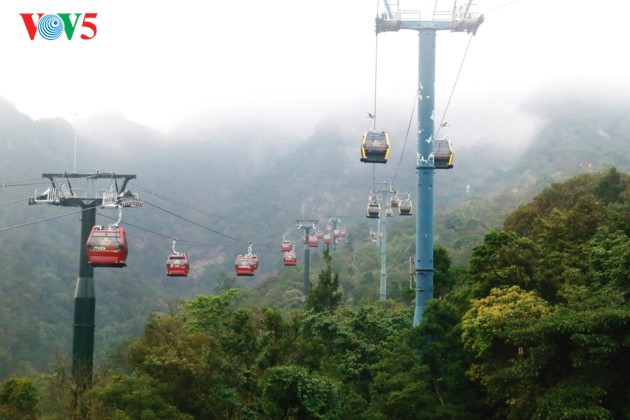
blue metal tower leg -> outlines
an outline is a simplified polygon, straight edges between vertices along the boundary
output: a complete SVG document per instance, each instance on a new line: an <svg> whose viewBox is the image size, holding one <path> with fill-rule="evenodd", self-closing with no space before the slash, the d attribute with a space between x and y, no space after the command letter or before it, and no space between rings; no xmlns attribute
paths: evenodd
<svg viewBox="0 0 630 420"><path fill-rule="evenodd" d="M428 302L433 296L433 257L434 223L434 200L433 193L434 171L433 150L435 90L435 67L436 29L421 29L419 33L419 77L418 100L418 149L417 174L418 182L417 191L416 234L416 266L415 270L416 292L416 301L413 326L418 326L422 319L424 309Z"/></svg>

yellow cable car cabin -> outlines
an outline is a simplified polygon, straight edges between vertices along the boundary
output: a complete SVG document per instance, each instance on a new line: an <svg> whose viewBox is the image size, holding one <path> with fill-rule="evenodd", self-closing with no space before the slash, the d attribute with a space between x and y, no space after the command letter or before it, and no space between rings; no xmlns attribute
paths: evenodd
<svg viewBox="0 0 630 420"><path fill-rule="evenodd" d="M398 208L400 201L400 197L399 199L398 194L394 194L396 195L391 196L389 202L391 208Z"/></svg>
<svg viewBox="0 0 630 420"><path fill-rule="evenodd" d="M377 200L370 197L367 207L366 212L366 217L371 218L379 218L380 216L381 209L380 204Z"/></svg>
<svg viewBox="0 0 630 420"><path fill-rule="evenodd" d="M398 209L399 215L404 216L411 216L413 213L413 209L412 202L410 196L406 199L400 201Z"/></svg>
<svg viewBox="0 0 630 420"><path fill-rule="evenodd" d="M390 147L388 136L386 132L367 131L363 136L361 148L361 161L368 163L386 163L389 155Z"/></svg>
<svg viewBox="0 0 630 420"><path fill-rule="evenodd" d="M453 168L453 152L452 145L450 141L446 139L440 140L434 140L434 165L435 169L449 169Z"/></svg>

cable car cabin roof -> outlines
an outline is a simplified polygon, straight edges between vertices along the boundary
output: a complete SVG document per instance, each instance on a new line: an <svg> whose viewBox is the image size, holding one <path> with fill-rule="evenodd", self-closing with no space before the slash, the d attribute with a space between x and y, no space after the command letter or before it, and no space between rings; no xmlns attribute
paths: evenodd
<svg viewBox="0 0 630 420"><path fill-rule="evenodd" d="M451 169L453 166L453 152L452 145L449 140L445 139L440 140L434 140L434 165L435 169Z"/></svg>
<svg viewBox="0 0 630 420"><path fill-rule="evenodd" d="M387 133L383 132L368 131L363 136L361 148L361 161L368 163L386 163L389 155L390 147L389 141Z"/></svg>
<svg viewBox="0 0 630 420"><path fill-rule="evenodd" d="M86 247L88 263L95 267L125 267L128 254L128 247L124 230L120 227L112 228L105 228L99 225L95 225L92 229L87 241Z"/></svg>

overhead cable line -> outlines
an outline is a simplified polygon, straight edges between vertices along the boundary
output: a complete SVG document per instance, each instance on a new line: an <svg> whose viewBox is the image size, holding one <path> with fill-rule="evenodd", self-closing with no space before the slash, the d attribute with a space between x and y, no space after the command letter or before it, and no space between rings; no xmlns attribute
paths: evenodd
<svg viewBox="0 0 630 420"><path fill-rule="evenodd" d="M1 228L0 231L1 232L7 231L43 222L68 216L83 212L84 211L95 207L97 206L90 206L92 207L87 207L71 212L38 220L17 225L5 228Z"/></svg>
<svg viewBox="0 0 630 420"><path fill-rule="evenodd" d="M377 83L378 77L377 79L378 71L378 32L376 32L375 39L375 60L374 83L374 89L373 112L373 127L376 131L376 118L377 112L376 114L377 108ZM379 13L380 0L377 0L376 15L377 17Z"/></svg>
<svg viewBox="0 0 630 420"><path fill-rule="evenodd" d="M410 117L407 130L404 141L400 156L392 181L392 183L395 182L404 154L409 135L417 102L418 99L417 92L414 97L414 100Z"/></svg>
<svg viewBox="0 0 630 420"><path fill-rule="evenodd" d="M7 205L13 204L24 201L28 201L29 197L25 198L19 199L5 203L2 203L1 202L0 207Z"/></svg>
<svg viewBox="0 0 630 420"><path fill-rule="evenodd" d="M174 235L169 235L158 232L127 222L123 222L126 226L130 226L135 228L152 234L170 239L174 239ZM183 242L195 244L204 245L214 246L217 244L213 244L205 242L192 241L183 239L181 239L178 235L177 240L179 242ZM112 220L116 220L116 218L106 215L102 213L98 213L98 215Z"/></svg>
<svg viewBox="0 0 630 420"><path fill-rule="evenodd" d="M505 7L510 5L520 0L513 0L509 2L502 5L498 6L493 9L487 10L489 11L484 12L484 14L488 14Z"/></svg>
<svg viewBox="0 0 630 420"><path fill-rule="evenodd" d="M152 206L158 209L174 216L190 223L204 229L223 237L245 244L249 244L249 241L245 241L223 233L217 231L213 229L209 228L191 220L178 215L177 214L165 209L145 200L144 199L144 203Z"/></svg>
<svg viewBox="0 0 630 420"><path fill-rule="evenodd" d="M17 182L4 183L0 184L0 188L15 187L27 186L40 185L49 184L49 182L47 181L31 182L26 183L26 181L15 181Z"/></svg>
<svg viewBox="0 0 630 420"><path fill-rule="evenodd" d="M155 192L151 190L133 183L133 186L140 190L159 198L172 204L177 205L181 207L188 208L202 214L215 217L222 218L223 216L216 214L210 213L193 207L190 203L186 203L166 196Z"/></svg>
<svg viewBox="0 0 630 420"><path fill-rule="evenodd" d="M440 130L443 126L444 121L454 93L456 86L464 64L473 36L473 34L471 34L465 51L455 80L446 106L439 125L437 131L434 136L434 140L439 135Z"/></svg>

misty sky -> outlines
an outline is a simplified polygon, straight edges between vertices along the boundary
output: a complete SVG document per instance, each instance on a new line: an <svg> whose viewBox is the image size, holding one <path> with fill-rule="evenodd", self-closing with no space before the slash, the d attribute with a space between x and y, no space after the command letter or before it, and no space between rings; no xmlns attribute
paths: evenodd
<svg viewBox="0 0 630 420"><path fill-rule="evenodd" d="M104 111L118 111L133 121L167 132L192 120L216 123L223 121L265 121L271 124L295 123L309 129L330 115L350 115L350 124L366 125L365 114L374 108L375 19L377 1L345 0L330 2L310 0L159 1L139 0L1 0L0 5L0 94L33 118L62 117L71 121ZM602 0L595 2L568 0L478 0L479 9L487 18L470 45L447 116L450 126L471 124L463 119L495 118L496 124L510 124L509 112L534 95L546 95L556 85L602 90L602 95L630 91L630 61L624 43L630 5L626 1ZM417 32L410 31L381 34L378 38L377 114L382 125L394 114L406 121L412 106L417 85ZM84 29L79 28L70 42L64 36L51 42L38 37L31 41L19 13L96 13L97 36L87 42L78 38ZM468 34L440 31L437 38L436 119L443 112L469 41ZM403 9L416 9L436 2L401 0ZM440 1L441 8L451 9L452 1Z"/></svg>

